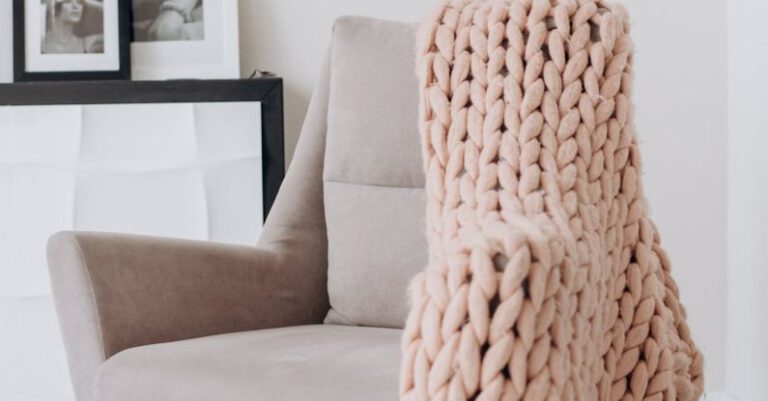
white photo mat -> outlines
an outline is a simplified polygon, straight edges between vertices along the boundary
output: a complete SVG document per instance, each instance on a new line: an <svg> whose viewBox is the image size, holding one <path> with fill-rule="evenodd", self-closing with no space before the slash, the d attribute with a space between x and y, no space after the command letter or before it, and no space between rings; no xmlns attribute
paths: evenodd
<svg viewBox="0 0 768 401"><path fill-rule="evenodd" d="M132 69L132 79L137 80L194 79L235 79L240 77L239 64L239 48L238 5L237 0L207 0L203 2L204 26L204 40L194 41L169 41L137 42L131 43Z"/></svg>
<svg viewBox="0 0 768 401"><path fill-rule="evenodd" d="M103 0L104 30L104 53L96 54L42 54L42 45L41 40L45 33L45 14L46 6L39 0L25 0L25 34L26 72L61 72L84 71L116 71L120 69L118 0Z"/></svg>

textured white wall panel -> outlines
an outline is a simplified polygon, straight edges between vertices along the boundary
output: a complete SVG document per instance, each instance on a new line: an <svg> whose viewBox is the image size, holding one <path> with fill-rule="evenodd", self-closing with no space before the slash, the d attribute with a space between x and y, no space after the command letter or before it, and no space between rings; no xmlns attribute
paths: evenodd
<svg viewBox="0 0 768 401"><path fill-rule="evenodd" d="M57 322L51 298L45 251L47 238L58 230L75 230L120 232L254 245L261 231L263 215L261 128L261 108L258 102L231 103L0 107L0 401L68 401L73 399Z"/></svg>
<svg viewBox="0 0 768 401"><path fill-rule="evenodd" d="M209 219L208 234L210 239L215 241L244 244L255 244L261 232L263 217L263 208L254 208L250 207L251 200L262 196L261 158L246 158L207 165L204 169L204 177L208 203Z"/></svg>
<svg viewBox="0 0 768 401"><path fill-rule="evenodd" d="M0 298L0 337L0 398L4 401L70 401L74 399L66 365L66 361L53 303L51 296L15 299Z"/></svg>
<svg viewBox="0 0 768 401"><path fill-rule="evenodd" d="M83 123L81 153L81 161L87 166L93 164L100 169L131 171L142 171L174 168L194 163L197 153L197 147L192 104L141 104L137 105L92 105L83 107Z"/></svg>
<svg viewBox="0 0 768 401"><path fill-rule="evenodd" d="M50 293L45 252L46 242L51 233L72 228L73 193L74 185L74 170L65 166L26 164L16 164L3 167L4 172L1 179L6 200L10 200L0 211L2 237L10 238L0 250L0 297L24 297L46 295Z"/></svg>
<svg viewBox="0 0 768 401"><path fill-rule="evenodd" d="M78 158L82 126L81 115L82 111L80 106L48 106L42 114L40 107L29 106L8 108L13 126L11 134L11 148L14 159L10 161L48 164L53 163L71 163L76 162Z"/></svg>
<svg viewBox="0 0 768 401"><path fill-rule="evenodd" d="M252 127L261 125L261 112L258 104L246 103L205 103L195 105L194 115L201 160L205 161L224 160L252 157L261 157L262 153L260 136L253 135Z"/></svg>
<svg viewBox="0 0 768 401"><path fill-rule="evenodd" d="M133 233L142 233L179 238L203 240L207 239L207 209L204 186L201 172L196 168L191 167L166 171L134 173L112 172L83 173L77 178L74 229L82 231L107 231Z"/></svg>

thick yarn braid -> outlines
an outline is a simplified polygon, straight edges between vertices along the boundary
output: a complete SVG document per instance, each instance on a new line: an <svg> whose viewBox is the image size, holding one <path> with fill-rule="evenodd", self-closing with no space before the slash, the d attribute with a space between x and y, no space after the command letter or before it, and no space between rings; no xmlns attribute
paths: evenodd
<svg viewBox="0 0 768 401"><path fill-rule="evenodd" d="M657 232L648 217L639 179L642 166L632 124L631 89L632 44L625 10L602 0L456 0L445 3L423 28L419 51L422 88L422 132L427 176L430 265L413 283L413 305L404 336L401 393L403 400L650 401L698 400L703 390L703 357L693 344L667 258Z"/></svg>

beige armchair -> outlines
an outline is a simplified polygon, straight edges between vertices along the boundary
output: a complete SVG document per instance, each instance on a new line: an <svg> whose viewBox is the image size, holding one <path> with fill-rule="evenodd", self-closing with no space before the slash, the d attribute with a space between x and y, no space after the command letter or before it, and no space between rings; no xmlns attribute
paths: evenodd
<svg viewBox="0 0 768 401"><path fill-rule="evenodd" d="M416 26L357 18L342 18L336 25L330 57L310 106L294 159L257 247L250 247L112 234L66 232L53 236L49 243L49 265L73 381L78 401L161 400L203 401L308 400L397 400L401 331L407 311L406 289L410 279L427 263L424 233L424 193L417 119L418 99L414 59Z"/></svg>

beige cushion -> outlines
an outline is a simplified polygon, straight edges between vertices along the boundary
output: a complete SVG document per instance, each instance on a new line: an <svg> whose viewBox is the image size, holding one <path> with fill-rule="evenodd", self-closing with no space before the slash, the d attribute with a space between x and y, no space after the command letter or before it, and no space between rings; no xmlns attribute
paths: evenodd
<svg viewBox="0 0 768 401"><path fill-rule="evenodd" d="M427 261L424 216L425 195L418 125L418 84L415 72L415 41L418 25L359 18L341 18L335 26L331 63L331 79L324 177L324 190L329 252L328 289L332 308L326 322L386 327L403 327L407 312L406 288L413 276L423 269Z"/></svg>
<svg viewBox="0 0 768 401"><path fill-rule="evenodd" d="M134 348L122 352L109 359L101 368L95 383L95 401L261 401L292 400L335 401L397 401L400 330L324 325L244 332Z"/></svg>

